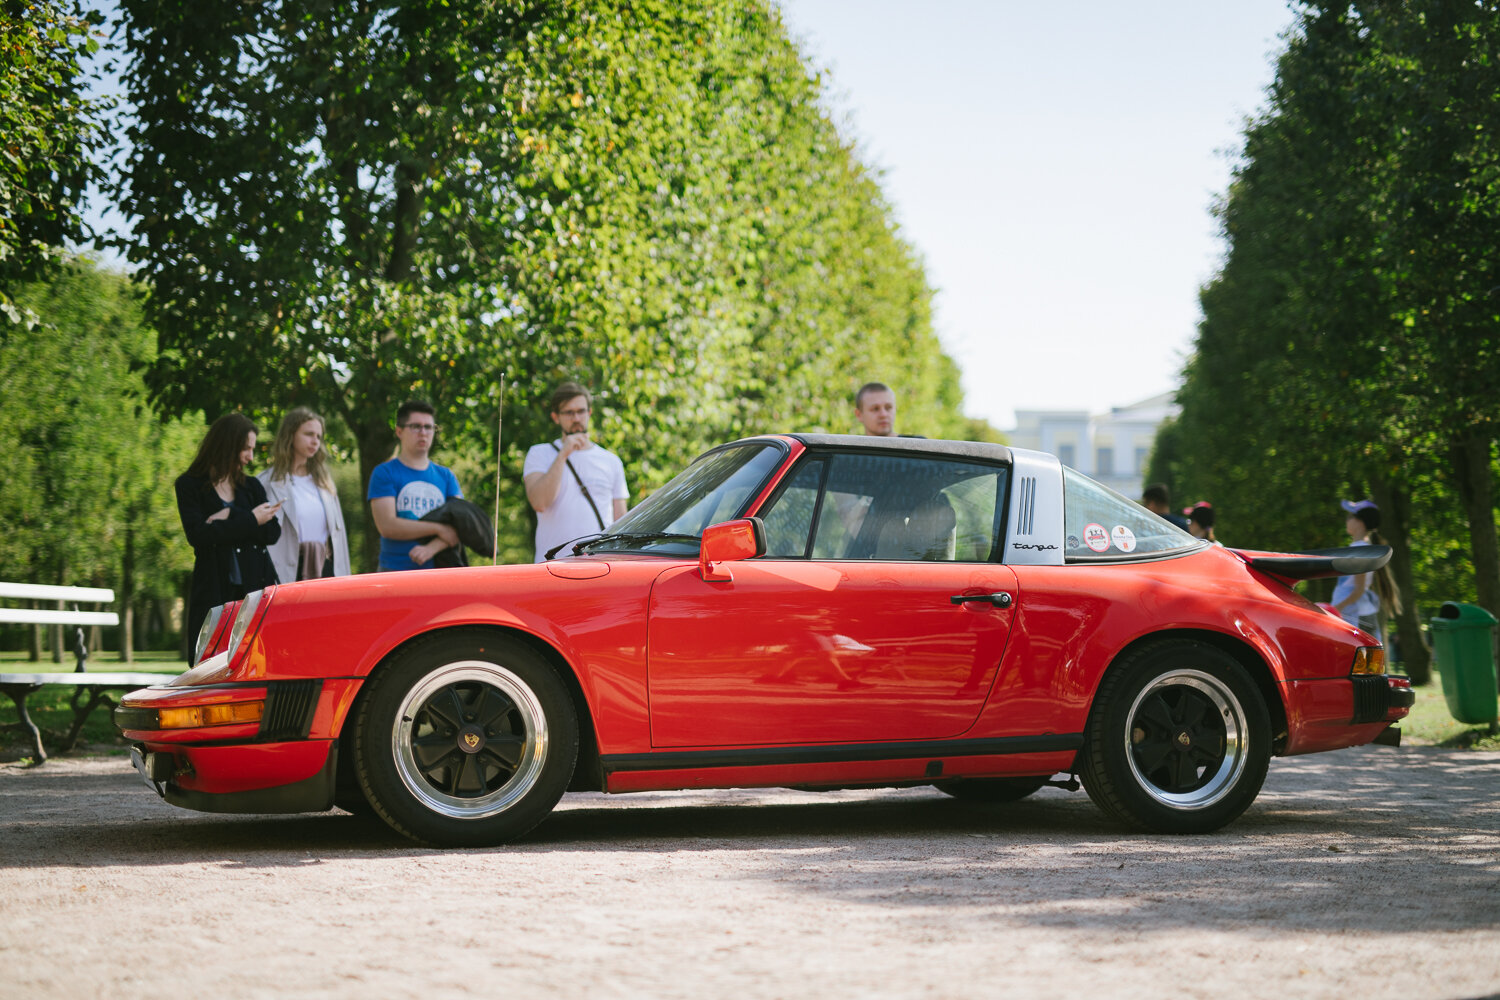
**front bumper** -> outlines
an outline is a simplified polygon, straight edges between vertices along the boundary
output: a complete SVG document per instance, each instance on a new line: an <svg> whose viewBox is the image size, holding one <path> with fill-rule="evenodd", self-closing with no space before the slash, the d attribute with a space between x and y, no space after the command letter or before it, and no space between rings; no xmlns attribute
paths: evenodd
<svg viewBox="0 0 1500 1000"><path fill-rule="evenodd" d="M144 780L168 803L185 808L214 813L286 813L327 811L333 807L337 766L337 740L318 740L250 745L198 746L146 742L131 745L131 760Z"/></svg>

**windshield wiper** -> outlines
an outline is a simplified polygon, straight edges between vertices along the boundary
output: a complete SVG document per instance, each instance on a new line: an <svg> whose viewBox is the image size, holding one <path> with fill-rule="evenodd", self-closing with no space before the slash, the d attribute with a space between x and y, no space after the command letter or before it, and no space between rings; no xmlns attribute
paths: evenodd
<svg viewBox="0 0 1500 1000"><path fill-rule="evenodd" d="M583 550L600 543L618 539L620 540L641 542L663 540L673 540L700 543L702 538L698 535L672 532L626 532L622 533L605 533L574 543L573 554L581 554Z"/></svg>

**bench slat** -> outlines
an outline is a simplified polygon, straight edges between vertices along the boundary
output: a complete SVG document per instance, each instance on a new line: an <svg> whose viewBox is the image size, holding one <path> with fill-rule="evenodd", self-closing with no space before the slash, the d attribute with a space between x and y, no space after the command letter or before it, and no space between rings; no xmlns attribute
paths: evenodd
<svg viewBox="0 0 1500 1000"><path fill-rule="evenodd" d="M52 684L94 687L118 687L133 686L146 687L165 683L181 675L169 673L114 672L53 672L49 673L0 673L0 687L15 685L45 685Z"/></svg>
<svg viewBox="0 0 1500 1000"><path fill-rule="evenodd" d="M30 609L0 608L0 623L17 624L41 624L117 626L119 622L118 614L114 612L63 611L44 609Z"/></svg>
<svg viewBox="0 0 1500 1000"><path fill-rule="evenodd" d="M0 598L93 603L112 603L114 599L113 589L12 583L0 581Z"/></svg>

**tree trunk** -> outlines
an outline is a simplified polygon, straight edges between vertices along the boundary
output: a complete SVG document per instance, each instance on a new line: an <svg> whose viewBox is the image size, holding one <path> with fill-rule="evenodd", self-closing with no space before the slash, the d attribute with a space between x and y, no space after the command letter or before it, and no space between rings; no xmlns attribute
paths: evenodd
<svg viewBox="0 0 1500 1000"><path fill-rule="evenodd" d="M1495 490L1492 460L1493 435L1482 429L1474 429L1468 436L1453 443L1450 453L1459 493L1469 525L1472 559L1475 576L1477 604L1500 618L1500 536L1497 532L1495 517ZM1491 631L1492 659L1500 670L1500 628Z"/></svg>
<svg viewBox="0 0 1500 1000"><path fill-rule="evenodd" d="M120 587L121 624L119 655L119 661L127 663L133 663L134 627L133 609L135 596L135 530L133 525L135 517L126 526L124 551L122 561Z"/></svg>
<svg viewBox="0 0 1500 1000"><path fill-rule="evenodd" d="M1382 513L1381 535L1392 547L1391 569L1402 605L1395 618L1399 644L1388 644L1390 654L1399 650L1400 661L1414 685L1425 685L1431 681L1431 654L1424 638L1414 577L1410 532L1410 495L1405 488L1376 479L1372 484L1372 495Z"/></svg>
<svg viewBox="0 0 1500 1000"><path fill-rule="evenodd" d="M392 433L389 427L381 423L351 428L355 433L358 442L361 477L361 483L368 484L375 467L390 458L392 453ZM362 542L364 565L369 572L378 569L380 537L373 517L367 517Z"/></svg>

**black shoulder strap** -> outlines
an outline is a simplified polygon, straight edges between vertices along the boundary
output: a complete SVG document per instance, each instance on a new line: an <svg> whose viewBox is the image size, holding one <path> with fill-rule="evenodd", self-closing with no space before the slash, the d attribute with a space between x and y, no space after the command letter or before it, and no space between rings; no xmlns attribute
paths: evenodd
<svg viewBox="0 0 1500 1000"><path fill-rule="evenodd" d="M565 463L579 487L583 496L588 503L595 516L598 526L602 532L605 528L605 524L599 510L590 493L576 470L572 465L570 459L565 459ZM561 449L556 442L552 442L555 451L560 453Z"/></svg>

